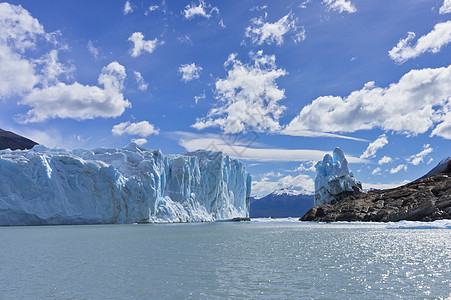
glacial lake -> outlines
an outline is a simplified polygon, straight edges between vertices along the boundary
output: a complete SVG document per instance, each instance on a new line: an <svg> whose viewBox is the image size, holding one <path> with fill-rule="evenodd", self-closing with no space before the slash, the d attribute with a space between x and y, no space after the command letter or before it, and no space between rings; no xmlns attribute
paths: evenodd
<svg viewBox="0 0 451 300"><path fill-rule="evenodd" d="M448 299L451 295L451 229L388 229L386 224L343 223L323 224L304 222L259 220L237 223L223 222L188 224L153 224L19 227L0 227L0 299L222 299L226 298L241 299L255 298L264 299L397 299Z"/></svg>

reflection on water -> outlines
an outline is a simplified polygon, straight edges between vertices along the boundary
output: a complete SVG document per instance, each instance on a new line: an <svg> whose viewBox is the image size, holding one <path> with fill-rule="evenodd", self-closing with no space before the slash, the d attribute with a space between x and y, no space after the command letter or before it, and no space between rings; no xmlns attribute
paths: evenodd
<svg viewBox="0 0 451 300"><path fill-rule="evenodd" d="M0 299L39 298L68 298L75 299L98 298L225 298L338 298L424 298L449 297L451 293L451 231L447 229L423 229L393 230L382 224L343 223L333 224L270 221L266 222L147 225L54 226L42 227L0 227Z"/></svg>

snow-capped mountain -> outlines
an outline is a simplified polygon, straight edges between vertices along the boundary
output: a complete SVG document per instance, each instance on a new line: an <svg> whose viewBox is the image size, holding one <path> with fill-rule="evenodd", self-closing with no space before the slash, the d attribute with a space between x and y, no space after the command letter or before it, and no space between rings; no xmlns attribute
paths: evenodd
<svg viewBox="0 0 451 300"><path fill-rule="evenodd" d="M314 206L314 195L308 194L304 191L285 189L279 189L266 196L258 198L259 197L252 197L250 203L250 218L269 217L281 218L286 217L298 217L304 215L308 210Z"/></svg>

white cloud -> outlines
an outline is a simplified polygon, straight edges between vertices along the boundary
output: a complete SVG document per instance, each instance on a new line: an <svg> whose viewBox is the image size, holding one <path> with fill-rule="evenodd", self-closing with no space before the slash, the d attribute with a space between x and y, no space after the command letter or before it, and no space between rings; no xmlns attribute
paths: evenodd
<svg viewBox="0 0 451 300"><path fill-rule="evenodd" d="M6 3L0 3L0 75L0 99L9 97L13 95L21 95L25 92L29 91L38 83L40 79L36 72L34 65L31 61L24 58L23 55L24 51L35 48L38 37L39 38L47 39L47 35L39 21L31 16L28 11L24 9L19 5L17 6Z"/></svg>
<svg viewBox="0 0 451 300"><path fill-rule="evenodd" d="M424 53L429 52L436 53L440 51L442 47L450 43L451 41L451 21L446 21L448 22L439 23L435 25L433 30L427 34L423 36L418 39L415 45L411 43L415 37L415 33L409 32L407 37L405 39L401 39L398 43L393 49L389 51L389 55L395 62L399 63L403 63L410 59L415 58Z"/></svg>
<svg viewBox="0 0 451 300"><path fill-rule="evenodd" d="M132 142L136 143L137 145L142 146L148 142L145 138L141 138L137 139L132 139Z"/></svg>
<svg viewBox="0 0 451 300"><path fill-rule="evenodd" d="M400 171L404 169L406 172L407 170L407 165L403 164L400 164L402 165L398 165L397 167L391 169L390 172L392 174L398 173Z"/></svg>
<svg viewBox="0 0 451 300"><path fill-rule="evenodd" d="M316 163L319 161L309 161L301 163L299 167L298 167L293 171L302 172L306 172L304 171L311 172L316 172Z"/></svg>
<svg viewBox="0 0 451 300"><path fill-rule="evenodd" d="M147 90L148 86L148 83L146 83L140 72L134 71L134 73L135 79L138 85L138 89L141 91L143 91Z"/></svg>
<svg viewBox="0 0 451 300"><path fill-rule="evenodd" d="M132 42L133 42L134 46L133 47L130 51L130 53L132 57L136 57L140 56L143 52L147 52L150 54L154 51L158 44L158 39L156 38L153 40L144 40L144 35L140 32L135 32L127 39Z"/></svg>
<svg viewBox="0 0 451 300"><path fill-rule="evenodd" d="M251 39L252 43L256 44L261 45L265 43L269 45L274 43L280 46L283 44L285 35L290 32L293 34L293 38L296 43L305 40L305 31L304 27L297 27L297 20L291 12L290 12L279 20L273 23L265 22L266 16L258 18L252 18L250 26L246 28L245 35L246 37Z"/></svg>
<svg viewBox="0 0 451 300"><path fill-rule="evenodd" d="M118 135L120 136L124 134L137 136L146 137L150 135L158 135L159 133L159 129L157 129L151 124L147 121L136 122L138 123L123 122L121 123L113 126L112 131L113 135Z"/></svg>
<svg viewBox="0 0 451 300"><path fill-rule="evenodd" d="M126 76L125 68L117 62L112 62L108 66L104 67L98 79L98 83L104 87L102 88L96 86L82 85L77 82L67 85L59 81L56 85L40 89L36 88L22 99L19 103L33 107L26 114L18 117L18 121L25 123L41 122L51 118L71 118L80 120L91 119L97 117L115 117L119 116L131 105L123 96L122 92L123 86L123 82Z"/></svg>
<svg viewBox="0 0 451 300"><path fill-rule="evenodd" d="M353 13L357 11L357 10L353 4L348 0L323 0L323 2L322 3L326 5L327 10L331 10L335 11L339 13L347 12L348 13Z"/></svg>
<svg viewBox="0 0 451 300"><path fill-rule="evenodd" d="M207 18L211 18L213 13L215 13L219 14L219 9L216 7L212 7L211 5L207 4L203 0L199 0L198 5L197 5L193 2L189 4L186 6L184 11L183 12L185 19L192 19L197 16Z"/></svg>
<svg viewBox="0 0 451 300"><path fill-rule="evenodd" d="M133 12L134 10L130 2L131 1L126 1L124 5L123 11L124 15L126 15Z"/></svg>
<svg viewBox="0 0 451 300"><path fill-rule="evenodd" d="M377 151L382 148L386 145L388 144L388 140L385 134L383 134L377 139L373 142L369 144L369 145L362 155L360 157L364 159L374 157Z"/></svg>
<svg viewBox="0 0 451 300"><path fill-rule="evenodd" d="M411 164L416 166L417 165L424 161L424 158L433 151L433 147L432 149L429 144L427 144L423 146L423 150L420 153L413 155L407 159L407 162Z"/></svg>
<svg viewBox="0 0 451 300"><path fill-rule="evenodd" d="M285 110L284 106L279 105L279 101L285 98L284 90L279 89L275 81L280 77L288 73L283 69L277 68L275 61L275 56L263 55L262 50L255 54L251 53L252 63L244 64L238 60L236 54L231 54L225 64L228 69L228 73L226 79L218 79L215 84L216 90L216 97L219 101L217 106L209 111L206 118L197 119L193 127L199 130L209 127L219 127L226 133L233 133L246 132L247 129L262 131L266 130L272 132L280 130L279 119Z"/></svg>
<svg viewBox="0 0 451 300"><path fill-rule="evenodd" d="M190 63L192 64L184 64L180 66L179 71L182 75L182 81L187 82L196 79L200 78L200 72L202 71L202 67L198 66L197 67L195 63Z"/></svg>
<svg viewBox="0 0 451 300"><path fill-rule="evenodd" d="M205 91L203 91L203 93L197 96L194 96L195 101L196 105L199 101L199 100L206 99Z"/></svg>
<svg viewBox="0 0 451 300"><path fill-rule="evenodd" d="M99 55L99 51L98 50L93 44L91 40L89 40L88 43L87 47L88 51L92 54L95 59L97 59Z"/></svg>
<svg viewBox="0 0 451 300"><path fill-rule="evenodd" d="M382 171L380 167L376 167L372 172L371 174L374 175L380 175L381 170Z"/></svg>
<svg viewBox="0 0 451 300"><path fill-rule="evenodd" d="M439 12L441 14L451 13L451 0L444 0L443 4L440 9Z"/></svg>
<svg viewBox="0 0 451 300"><path fill-rule="evenodd" d="M412 70L403 76L398 83L392 83L386 88L380 88L375 86L374 82L369 82L360 90L354 91L347 97L322 96L316 99L310 104L306 105L301 111L285 128L284 132L310 131L323 132L354 132L358 130L367 130L375 128L379 128L409 135L414 135L424 133L438 124L431 134L447 138L451 137L451 74L451 66L431 69Z"/></svg>
<svg viewBox="0 0 451 300"><path fill-rule="evenodd" d="M180 145L188 151L194 151L200 149L204 149L217 152L220 151L225 153L234 158L252 161L291 161L295 162L310 161L317 161L322 160L325 155L331 153L326 151L305 149L283 149L266 147L257 143L258 136L234 135L197 134L182 132L176 132L175 135L180 137L179 141ZM367 161L347 154L346 158L351 163L362 163Z"/></svg>
<svg viewBox="0 0 451 300"><path fill-rule="evenodd" d="M385 156L381 158L378 162L379 165L387 164L391 162L392 160L392 158L390 157Z"/></svg>
<svg viewBox="0 0 451 300"><path fill-rule="evenodd" d="M156 10L160 7L157 5L151 5L148 10L150 11L148 12L151 12Z"/></svg>
<svg viewBox="0 0 451 300"><path fill-rule="evenodd" d="M272 181L266 176L259 181L252 181L252 194L258 196L264 196L278 189L286 189L293 190L301 194L310 194L310 195L314 193L314 181L308 175L300 174L301 175L294 176L288 175L284 177L280 178L276 181Z"/></svg>

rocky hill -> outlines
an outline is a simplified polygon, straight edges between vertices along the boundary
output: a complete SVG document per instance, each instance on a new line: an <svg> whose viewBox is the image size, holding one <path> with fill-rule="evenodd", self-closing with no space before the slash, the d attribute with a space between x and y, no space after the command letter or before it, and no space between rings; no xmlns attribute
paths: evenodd
<svg viewBox="0 0 451 300"><path fill-rule="evenodd" d="M0 150L9 149L14 150L21 149L19 150L29 149L33 148L37 143L29 139L9 131L7 131L0 129Z"/></svg>
<svg viewBox="0 0 451 300"><path fill-rule="evenodd" d="M419 179L406 185L392 189L384 190L374 190L367 193L350 196L341 200L337 203L333 205L329 204L310 209L300 220L305 221L321 221L325 222L344 221L367 221L384 222L405 220L418 221L430 221L442 219L451 219L451 162L450 161L442 173Z"/></svg>

